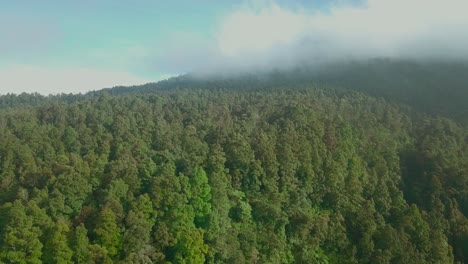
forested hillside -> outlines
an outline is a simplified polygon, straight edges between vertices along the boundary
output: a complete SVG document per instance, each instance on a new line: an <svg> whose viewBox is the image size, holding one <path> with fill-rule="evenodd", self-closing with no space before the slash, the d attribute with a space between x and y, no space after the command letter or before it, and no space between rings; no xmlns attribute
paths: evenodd
<svg viewBox="0 0 468 264"><path fill-rule="evenodd" d="M145 94L181 88L207 89L262 90L268 90L272 87L291 89L307 86L313 84L323 87L356 91L385 99L389 102L408 105L421 112L447 117L468 124L468 105L465 100L468 96L468 62L464 61L456 62L419 62L407 60L385 59L372 59L374 60L327 63L320 66L305 65L287 70L268 71L246 74L221 73L208 75L188 74L155 83L149 83L144 85L127 87L117 87L95 91L80 95L62 94L47 97L39 94L24 94L17 95L11 94L0 97L0 109L21 106L36 106L46 103L69 103L98 97L105 93L117 95Z"/></svg>
<svg viewBox="0 0 468 264"><path fill-rule="evenodd" d="M278 74L278 81L253 77L249 79L195 80L187 76L135 88L121 88L75 96L10 95L1 97L0 122L0 263L468 263L468 132L463 108L445 108L450 112L424 111L431 99L422 93L421 104L380 94L376 97L331 86L339 86L342 78L328 86L324 82L292 81Z"/></svg>

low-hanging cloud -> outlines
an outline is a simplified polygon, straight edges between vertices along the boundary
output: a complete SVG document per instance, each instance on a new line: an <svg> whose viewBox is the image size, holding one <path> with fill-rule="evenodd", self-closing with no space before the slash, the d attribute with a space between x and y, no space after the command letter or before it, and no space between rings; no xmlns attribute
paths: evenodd
<svg viewBox="0 0 468 264"><path fill-rule="evenodd" d="M182 63L180 71L209 72L224 70L242 70L246 71L289 67L304 63L315 64L340 60L356 60L380 57L423 60L463 60L468 59L468 17L465 12L468 8L468 0L369 0L364 6L336 5L325 11L305 9L289 9L271 1L259 7L246 6L229 14L221 20L215 38L210 42L191 48L188 52L183 49L172 50L167 54L176 54L180 57L197 58L193 53L204 54L203 59ZM171 55L163 61L172 61Z"/></svg>

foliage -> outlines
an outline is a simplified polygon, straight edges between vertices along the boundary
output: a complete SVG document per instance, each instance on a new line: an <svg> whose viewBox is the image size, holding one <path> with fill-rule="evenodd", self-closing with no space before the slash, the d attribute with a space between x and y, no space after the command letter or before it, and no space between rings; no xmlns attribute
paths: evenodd
<svg viewBox="0 0 468 264"><path fill-rule="evenodd" d="M158 90L151 85L111 90L85 95L50 97L21 95L15 99L10 95L0 98L0 102L12 102L0 110L0 262L9 263L439 263L468 262L468 129L462 122L418 112L422 107L412 108L362 94L288 79L276 82L244 78L203 81L182 77L157 84ZM15 106L14 99L22 102Z"/></svg>

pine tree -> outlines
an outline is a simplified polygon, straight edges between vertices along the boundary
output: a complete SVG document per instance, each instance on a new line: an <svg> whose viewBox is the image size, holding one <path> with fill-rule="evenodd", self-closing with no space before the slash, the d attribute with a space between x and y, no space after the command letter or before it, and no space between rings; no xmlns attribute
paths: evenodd
<svg viewBox="0 0 468 264"><path fill-rule="evenodd" d="M26 214L26 210L21 201L17 200L11 206L9 214L9 221L5 228L1 248L0 259L6 263L24 263L37 264L42 263L40 259L42 255L42 249L43 245L39 239L41 235L41 230L37 227L33 225L33 219Z"/></svg>
<svg viewBox="0 0 468 264"><path fill-rule="evenodd" d="M108 252L110 257L116 256L119 252L121 245L121 237L120 230L117 224L115 215L110 209L104 208L101 212L98 218L97 224L94 232L97 238L98 244L105 248Z"/></svg>
<svg viewBox="0 0 468 264"><path fill-rule="evenodd" d="M89 247L89 240L87 236L87 230L83 224L79 225L75 229L72 240L72 249L74 253L73 260L74 263L83 264L92 262L91 261L91 253Z"/></svg>
<svg viewBox="0 0 468 264"><path fill-rule="evenodd" d="M73 263L72 260L73 252L69 247L67 243L68 242L67 237L69 230L69 226L61 219L56 222L47 239L44 249L44 254L43 258L45 263L54 263L58 264L67 263Z"/></svg>
<svg viewBox="0 0 468 264"><path fill-rule="evenodd" d="M206 227L208 223L208 218L211 212L211 188L208 182L208 178L205 172L201 167L197 167L194 172L190 182L191 190L191 197L190 202L194 210L195 214L195 224L200 227Z"/></svg>

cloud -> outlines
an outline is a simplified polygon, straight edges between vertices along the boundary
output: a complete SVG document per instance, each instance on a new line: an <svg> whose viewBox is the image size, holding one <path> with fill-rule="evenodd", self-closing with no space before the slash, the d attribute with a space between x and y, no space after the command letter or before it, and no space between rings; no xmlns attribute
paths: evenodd
<svg viewBox="0 0 468 264"><path fill-rule="evenodd" d="M0 94L28 92L30 93L37 92L44 94L75 93L84 92L121 85L133 85L147 83L151 81L123 72L105 71L87 68L72 68L66 69L48 68L20 65L15 65L0 69ZM162 79L167 76L161 76Z"/></svg>
<svg viewBox="0 0 468 264"><path fill-rule="evenodd" d="M346 59L364 59L376 57L447 60L458 59L468 59L468 17L465 12L468 8L468 0L369 0L366 4L357 6L340 4L340 0L326 10L299 8L290 8L273 1L264 1L259 5L247 5L232 12L222 19L218 26L218 31L213 42L194 51L194 47L188 50L174 48L165 60L170 62L174 56L192 59L188 62L178 64L182 71L202 68L208 72L221 69L230 70L238 70L269 69L294 66L301 63L318 63ZM193 53L204 56L200 60ZM184 42L190 44L190 38Z"/></svg>
<svg viewBox="0 0 468 264"><path fill-rule="evenodd" d="M140 61L141 64L152 70L157 72L176 73L183 73L195 71L198 71L203 68L208 68L212 67L213 62L222 56L221 55L216 44L216 39L211 37L204 36L199 33L193 32L174 32L166 36L163 41L159 42L156 46L145 59Z"/></svg>
<svg viewBox="0 0 468 264"><path fill-rule="evenodd" d="M28 57L52 51L55 44L61 37L61 33L57 26L51 24L27 17L15 16L0 16L0 56L4 59L16 59L19 57Z"/></svg>

